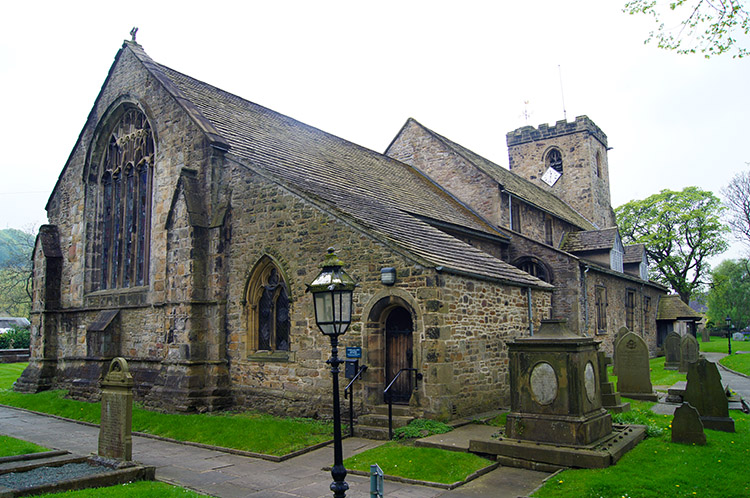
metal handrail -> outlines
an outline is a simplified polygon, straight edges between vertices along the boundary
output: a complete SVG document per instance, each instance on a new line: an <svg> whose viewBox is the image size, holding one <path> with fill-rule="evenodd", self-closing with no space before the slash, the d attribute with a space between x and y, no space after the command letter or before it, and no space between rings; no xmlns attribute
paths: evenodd
<svg viewBox="0 0 750 498"><path fill-rule="evenodd" d="M418 369L414 368L401 368L397 373L389 384L383 392L385 398L388 404L388 419L389 439L392 439L393 435L392 426L392 401L391 394L388 392L403 371L411 371L415 372L415 390L418 382L423 377L421 373L418 372Z"/></svg>
<svg viewBox="0 0 750 498"><path fill-rule="evenodd" d="M353 410L353 394L351 393L353 384L367 369L367 365L362 365L356 374L345 388L344 393L344 397L345 399L349 398L349 411L350 433L350 437L354 437Z"/></svg>

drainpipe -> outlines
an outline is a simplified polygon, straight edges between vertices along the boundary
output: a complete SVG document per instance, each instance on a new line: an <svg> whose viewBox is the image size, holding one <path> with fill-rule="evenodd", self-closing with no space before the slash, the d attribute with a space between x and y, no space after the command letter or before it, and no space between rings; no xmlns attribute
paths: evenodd
<svg viewBox="0 0 750 498"><path fill-rule="evenodd" d="M584 334L588 336L589 318L589 314L587 292L587 288L586 275L591 268L586 264L582 277L583 298L584 302L584 321L585 323Z"/></svg>
<svg viewBox="0 0 750 498"><path fill-rule="evenodd" d="M527 292L528 312L529 328L530 336L534 335L533 319L532 304L532 294L531 287L527 287Z"/></svg>

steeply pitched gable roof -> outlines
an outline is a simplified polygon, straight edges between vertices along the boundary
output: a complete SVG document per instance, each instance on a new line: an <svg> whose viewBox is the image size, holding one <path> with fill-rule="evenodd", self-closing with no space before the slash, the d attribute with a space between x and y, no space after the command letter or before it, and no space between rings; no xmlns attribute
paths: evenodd
<svg viewBox="0 0 750 498"><path fill-rule="evenodd" d="M504 237L504 232L492 226L409 166L380 154L314 128L156 63L148 57L139 45L127 42L126 46L202 126L211 140L221 147L225 144L231 155L248 168L256 168L288 188L321 202L402 249L425 266L442 267L521 285L550 288L548 284L441 231L416 216L457 225L498 237Z"/></svg>
<svg viewBox="0 0 750 498"><path fill-rule="evenodd" d="M552 193L545 190L507 169L502 167L424 126L410 117L404 127L411 123L421 128L483 172L495 180L505 190L514 196L551 214L583 230L594 230L598 228L574 209Z"/></svg>
<svg viewBox="0 0 750 498"><path fill-rule="evenodd" d="M609 250L614 247L618 238L618 229L613 227L608 229L587 231L571 232L566 233L561 244L561 249L572 253L590 251Z"/></svg>

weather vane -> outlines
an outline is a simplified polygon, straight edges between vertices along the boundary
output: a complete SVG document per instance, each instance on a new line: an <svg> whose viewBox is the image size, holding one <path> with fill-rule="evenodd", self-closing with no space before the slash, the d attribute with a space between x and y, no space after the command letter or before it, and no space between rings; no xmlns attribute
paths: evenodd
<svg viewBox="0 0 750 498"><path fill-rule="evenodd" d="M130 34L132 38L131 42L136 42L136 36L138 29L138 27L133 27L130 32Z"/></svg>

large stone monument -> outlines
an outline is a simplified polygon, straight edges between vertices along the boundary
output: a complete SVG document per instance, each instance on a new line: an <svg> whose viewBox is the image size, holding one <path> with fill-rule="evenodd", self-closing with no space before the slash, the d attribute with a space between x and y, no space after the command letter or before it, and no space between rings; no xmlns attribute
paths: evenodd
<svg viewBox="0 0 750 498"><path fill-rule="evenodd" d="M650 378L649 352L646 344L641 337L629 331L619 341L615 349L615 363L618 373L618 379L617 388L623 397L649 401L658 401L658 396L654 393Z"/></svg>
<svg viewBox="0 0 750 498"><path fill-rule="evenodd" d="M134 382L125 358L117 357L111 361L108 372L101 384L102 389L101 400L101 414L100 431L98 443L98 454L101 458L119 460L127 462L132 460L132 439L131 435L132 417L133 388Z"/></svg>
<svg viewBox="0 0 750 498"><path fill-rule="evenodd" d="M608 410L617 413L628 411L630 410L630 403L622 403L620 393L616 391L613 383L609 381L607 369L607 365L613 361L602 351L597 352L599 372L600 386L603 407Z"/></svg>
<svg viewBox="0 0 750 498"><path fill-rule="evenodd" d="M665 361L664 370L678 370L680 366L680 346L682 337L676 332L672 331L667 336L664 342Z"/></svg>
<svg viewBox="0 0 750 498"><path fill-rule="evenodd" d="M689 364L698 361L700 353L699 345L696 339L690 334L687 334L682 337L680 345L680 360L679 371L683 373L687 373Z"/></svg>
<svg viewBox="0 0 750 498"><path fill-rule="evenodd" d="M719 430L727 432L735 432L734 420L729 417L728 402L716 364L702 358L695 362L690 364L687 375L687 385L684 400L697 409L704 427L708 429Z"/></svg>
<svg viewBox="0 0 750 498"><path fill-rule="evenodd" d="M470 451L494 455L501 464L535 468L530 462L542 462L548 464L581 467L605 467L612 464L644 437L646 429L641 426L624 426L613 432L611 416L602 406L600 370L598 351L599 344L590 337L579 336L569 331L564 320L544 320L536 335L517 339L509 344L511 395L511 409L507 416L504 437L489 441L470 440Z"/></svg>

